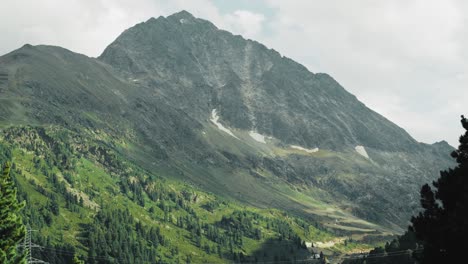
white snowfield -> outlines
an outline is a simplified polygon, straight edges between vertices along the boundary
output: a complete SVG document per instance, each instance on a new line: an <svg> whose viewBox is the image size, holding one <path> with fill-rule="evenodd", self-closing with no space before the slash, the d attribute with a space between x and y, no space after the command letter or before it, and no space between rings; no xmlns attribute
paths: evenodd
<svg viewBox="0 0 468 264"><path fill-rule="evenodd" d="M213 109L211 115L210 121L215 124L218 128L219 129L224 132L228 134L237 139L240 139L232 133L229 129L225 127L220 123L218 122L219 118L218 114L216 109Z"/></svg>
<svg viewBox="0 0 468 264"><path fill-rule="evenodd" d="M252 130L252 131L249 132L250 137L252 137L255 141L266 144L265 137L265 136L258 133Z"/></svg>
<svg viewBox="0 0 468 264"><path fill-rule="evenodd" d="M355 149L357 153L363 156L368 159L369 159L369 157L364 147L362 146L356 146Z"/></svg>
<svg viewBox="0 0 468 264"><path fill-rule="evenodd" d="M295 145L291 145L290 147L296 149L304 151L308 153L312 153L320 151L319 150L319 148L309 149L299 146Z"/></svg>

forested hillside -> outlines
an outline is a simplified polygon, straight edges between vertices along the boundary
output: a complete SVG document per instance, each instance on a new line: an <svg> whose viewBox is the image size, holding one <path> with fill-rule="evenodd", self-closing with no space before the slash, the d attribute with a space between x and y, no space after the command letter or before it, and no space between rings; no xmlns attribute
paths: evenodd
<svg viewBox="0 0 468 264"><path fill-rule="evenodd" d="M111 143L63 129L56 127L11 127L1 131L0 162L13 161L11 172L18 189L19 200L27 201L22 213L25 222L38 231L33 236L34 243L44 246L41 250L34 249L35 256L51 263L69 263L75 255L89 263L152 263L156 260L162 263L211 262L233 261L238 262L250 261L299 260L307 258L311 255L305 248L305 241L324 241L333 239L335 235L327 231L317 223L306 221L277 210L262 210L232 202L202 191L195 187L175 181L170 181L141 169L130 162L123 159L106 145Z"/></svg>

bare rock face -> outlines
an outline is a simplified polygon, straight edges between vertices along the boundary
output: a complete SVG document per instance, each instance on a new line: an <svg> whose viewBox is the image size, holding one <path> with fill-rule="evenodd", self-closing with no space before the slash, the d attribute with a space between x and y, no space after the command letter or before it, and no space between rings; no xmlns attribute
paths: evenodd
<svg viewBox="0 0 468 264"><path fill-rule="evenodd" d="M128 76L140 80L150 89L156 89L175 105L193 114L194 118L203 119L209 116L212 109L217 108L223 120L233 127L250 130L254 129L263 134L270 135L291 144L339 150L360 145L383 150L413 150L418 148L418 143L403 130L383 117L369 109L327 74L313 74L301 65L258 43L216 28L213 24L204 20L195 18L186 11L167 17L152 18L127 30L110 45L99 58Z"/></svg>

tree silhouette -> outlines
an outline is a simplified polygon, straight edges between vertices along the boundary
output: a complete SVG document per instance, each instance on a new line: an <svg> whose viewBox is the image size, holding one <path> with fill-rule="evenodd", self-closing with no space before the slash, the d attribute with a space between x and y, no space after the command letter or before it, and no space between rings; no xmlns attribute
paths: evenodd
<svg viewBox="0 0 468 264"><path fill-rule="evenodd" d="M17 196L17 191L12 180L10 173L10 164L7 162L0 177L0 263L10 264L11 263L25 263L25 259L23 254L17 254L16 248L18 244L25 236L25 228L18 210L24 207L24 203L18 203Z"/></svg>
<svg viewBox="0 0 468 264"><path fill-rule="evenodd" d="M411 219L412 225L410 229L415 232L416 237L422 241L423 251L421 255L415 256L423 263L459 263L458 261L466 258L465 254L468 247L467 239L468 231L468 222L466 216L468 209L468 120L462 115L461 120L463 128L467 131L459 138L460 146L451 154L458 164L455 168L442 171L438 180L433 182L434 190L426 183L421 190L421 204L424 210Z"/></svg>

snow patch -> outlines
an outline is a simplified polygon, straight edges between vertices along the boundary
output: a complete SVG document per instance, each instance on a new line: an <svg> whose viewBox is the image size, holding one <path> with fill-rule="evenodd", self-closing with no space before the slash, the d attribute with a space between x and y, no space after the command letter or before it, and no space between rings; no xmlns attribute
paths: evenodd
<svg viewBox="0 0 468 264"><path fill-rule="evenodd" d="M255 141L266 144L265 137L265 136L258 133L252 130L252 131L249 132L250 137L252 137Z"/></svg>
<svg viewBox="0 0 468 264"><path fill-rule="evenodd" d="M229 129L225 127L220 123L218 122L219 118L218 114L216 109L213 109L211 115L210 121L215 124L218 128L219 129L224 132L236 138L236 139L240 139L232 133Z"/></svg>
<svg viewBox="0 0 468 264"><path fill-rule="evenodd" d="M292 148L304 151L308 153L312 153L320 151L319 150L319 148L310 149L304 148L300 146L295 145L291 145L291 149Z"/></svg>
<svg viewBox="0 0 468 264"><path fill-rule="evenodd" d="M182 24L185 24L187 22L186 19L181 19L178 21Z"/></svg>
<svg viewBox="0 0 468 264"><path fill-rule="evenodd" d="M364 147L362 146L356 146L355 149L357 153L363 156L368 159L369 159L369 157Z"/></svg>

